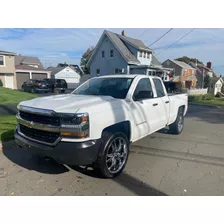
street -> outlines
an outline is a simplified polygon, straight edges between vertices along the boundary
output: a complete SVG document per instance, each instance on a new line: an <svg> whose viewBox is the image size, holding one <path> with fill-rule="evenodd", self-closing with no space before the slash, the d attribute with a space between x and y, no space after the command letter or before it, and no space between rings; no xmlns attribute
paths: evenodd
<svg viewBox="0 0 224 224"><path fill-rule="evenodd" d="M185 128L181 135L172 135L168 134L163 130L139 141L131 145L131 151L128 162L124 172L118 177L114 179L102 179L96 176L92 170L88 169L60 165L51 160L40 159L32 155L29 151L16 147L13 142L3 143L2 151L0 149L0 195L121 195L119 196L129 195L224 195L224 108L219 108L202 106L190 105L188 113L185 119Z"/></svg>

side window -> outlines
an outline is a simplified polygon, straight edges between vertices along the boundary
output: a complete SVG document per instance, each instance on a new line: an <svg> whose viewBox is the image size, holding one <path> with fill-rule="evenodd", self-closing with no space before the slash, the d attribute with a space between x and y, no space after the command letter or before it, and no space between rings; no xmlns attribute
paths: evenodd
<svg viewBox="0 0 224 224"><path fill-rule="evenodd" d="M161 97L165 96L165 94L163 86L160 80L156 78L153 78L153 81L156 89L157 95L157 97Z"/></svg>
<svg viewBox="0 0 224 224"><path fill-rule="evenodd" d="M133 95L133 100L136 100L136 96L138 96L140 91L142 92L144 96L142 97L146 99L153 98L152 89L152 87L149 79L148 78L144 78L140 80L137 85Z"/></svg>

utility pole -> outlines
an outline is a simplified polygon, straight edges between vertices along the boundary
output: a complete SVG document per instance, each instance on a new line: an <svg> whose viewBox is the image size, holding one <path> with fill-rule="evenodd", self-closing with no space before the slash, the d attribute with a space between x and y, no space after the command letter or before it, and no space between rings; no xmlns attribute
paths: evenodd
<svg viewBox="0 0 224 224"><path fill-rule="evenodd" d="M202 70L202 90L204 87L204 67Z"/></svg>

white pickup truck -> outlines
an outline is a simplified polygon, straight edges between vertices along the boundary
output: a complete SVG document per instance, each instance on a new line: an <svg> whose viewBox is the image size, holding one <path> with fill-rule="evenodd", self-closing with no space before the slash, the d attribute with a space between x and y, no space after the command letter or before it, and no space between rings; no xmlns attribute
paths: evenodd
<svg viewBox="0 0 224 224"><path fill-rule="evenodd" d="M187 111L188 105L188 98L187 94L168 95L164 85L160 78L143 75L110 75L90 79L81 85L70 94L57 95L38 98L21 102L18 106L18 112L17 116L18 124L15 134L15 139L18 146L23 147L41 156L51 157L59 163L70 165L81 165L92 166L101 173L104 177L111 178L116 176L121 173L127 163L130 143L134 142L163 128L169 127L170 133L177 134L182 132L184 125L184 117Z"/></svg>

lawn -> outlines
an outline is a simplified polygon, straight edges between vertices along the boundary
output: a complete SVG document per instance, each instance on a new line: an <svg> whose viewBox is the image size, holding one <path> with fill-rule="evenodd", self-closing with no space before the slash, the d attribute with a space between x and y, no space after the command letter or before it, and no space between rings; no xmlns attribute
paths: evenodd
<svg viewBox="0 0 224 224"><path fill-rule="evenodd" d="M27 100L29 100L33 98L38 97L38 95L29 93L23 92L17 90L13 90L0 87L0 104L17 104L22 101Z"/></svg>
<svg viewBox="0 0 224 224"><path fill-rule="evenodd" d="M7 116L0 116L0 141L6 141L13 140L14 138L14 131L16 127L17 122L16 121L16 117L14 115L11 115Z"/></svg>
<svg viewBox="0 0 224 224"><path fill-rule="evenodd" d="M219 98L215 99L209 100L202 100L194 101L193 103L199 104L202 105L217 106L224 106L224 98L221 99Z"/></svg>
<svg viewBox="0 0 224 224"><path fill-rule="evenodd" d="M207 94L203 95L192 95L188 97L190 103L198 104L202 105L217 106L224 106L224 98L216 97L214 95L210 94Z"/></svg>

